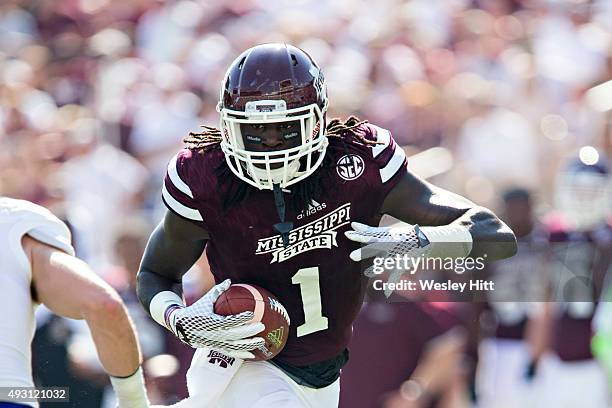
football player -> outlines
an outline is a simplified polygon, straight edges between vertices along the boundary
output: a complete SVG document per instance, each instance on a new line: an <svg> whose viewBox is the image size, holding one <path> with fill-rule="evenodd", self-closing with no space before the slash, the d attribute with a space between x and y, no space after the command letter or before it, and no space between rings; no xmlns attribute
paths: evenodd
<svg viewBox="0 0 612 408"><path fill-rule="evenodd" d="M56 314L68 318L83 319L87 322L103 367L110 376L112 385L117 394L119 408L145 408L149 406L140 366L141 356L134 328L119 295L83 262L75 258L69 231L65 224L44 208L26 201L0 197L0 257L2 261L0 277L0 308L11 315L0 320L0 386L15 389L34 386L32 375L30 346L35 330L34 310L38 304L43 304ZM37 402L14 403L15 399L0 397L0 407L39 407Z"/></svg>
<svg viewBox="0 0 612 408"><path fill-rule="evenodd" d="M531 194L523 188L512 188L503 193L503 218L517 236L518 251L515 257L488 265L486 269L489 278L494 280L497 290L487 292L488 298L483 315L478 320L484 323L481 332L485 335L479 346L478 368L476 390L480 407L517 408L533 406L531 381L535 373L536 353L527 342L533 327L528 327L529 318L544 300L546 293L545 256L548 245L546 231L534 216Z"/></svg>
<svg viewBox="0 0 612 408"><path fill-rule="evenodd" d="M191 133L186 146L170 161L161 196L169 210L150 238L138 276L138 296L153 318L192 347L224 353L229 358L223 366L233 374L222 381L215 370L214 391L207 391L200 401L215 401L219 406L316 407L338 406L340 370L348 358L347 343L368 282L359 262L368 257L419 252L426 248L429 256L463 257L469 255L498 259L513 255L516 249L514 234L491 211L425 182L407 170L406 156L388 131L351 116L348 120L327 120L328 101L323 73L310 56L298 48L284 44L263 44L247 50L230 65L222 84L219 103L220 129L206 127L202 133ZM264 343L257 335L263 324L252 321L253 312L221 317L213 313L213 303L232 281L259 285L274 293L289 312L292 324L288 342L282 352L270 362L240 362ZM217 285L194 305L185 306L181 294L181 278L205 248ZM377 228L381 215L388 214L413 225ZM196 352L196 359L207 360L201 356L210 351Z"/></svg>
<svg viewBox="0 0 612 408"><path fill-rule="evenodd" d="M449 397L461 389L464 375L466 338L457 310L453 308L458 303L441 303L424 301L420 298L402 299L387 303L368 298L354 324L354 334L349 345L352 357L342 371L340 407L399 407L410 408L417 407L450 406Z"/></svg>
<svg viewBox="0 0 612 408"><path fill-rule="evenodd" d="M559 173L555 193L555 205L561 216L556 223L549 223L551 301L537 318L539 326L551 328L550 333L544 336L550 339L550 352L542 357L538 367L538 375L541 387L539 406L604 408L609 406L607 385L605 373L593 356L591 348L593 318L612 259L612 229L606 220L610 209L609 173L606 159L592 148L582 148L580 157L572 161Z"/></svg>

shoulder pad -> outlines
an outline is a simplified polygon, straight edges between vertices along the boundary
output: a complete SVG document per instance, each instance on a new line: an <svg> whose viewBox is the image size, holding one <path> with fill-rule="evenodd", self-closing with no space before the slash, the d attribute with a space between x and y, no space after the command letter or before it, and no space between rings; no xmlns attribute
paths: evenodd
<svg viewBox="0 0 612 408"><path fill-rule="evenodd" d="M16 227L36 239L44 243L57 248L71 255L74 255L74 250L71 244L71 236L70 231L67 226L47 209L43 207L27 201L3 197L0 200L0 221L8 222L11 228Z"/></svg>

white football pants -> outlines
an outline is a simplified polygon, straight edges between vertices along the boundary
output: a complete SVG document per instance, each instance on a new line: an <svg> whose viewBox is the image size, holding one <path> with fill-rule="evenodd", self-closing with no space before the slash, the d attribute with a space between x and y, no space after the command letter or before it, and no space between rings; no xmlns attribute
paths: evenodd
<svg viewBox="0 0 612 408"><path fill-rule="evenodd" d="M478 408L535 408L534 384L526 382L525 373L529 363L529 354L528 347L525 341L519 340L495 339L483 339L479 347L479 356L476 381L476 390L478 397Z"/></svg>
<svg viewBox="0 0 612 408"><path fill-rule="evenodd" d="M591 360L572 362L565 362L559 359L557 355L552 353L545 356L537 370L541 381L541 391L538 396L539 400L538 407L570 408L610 408L609 392L605 372L596 360Z"/></svg>
<svg viewBox="0 0 612 408"><path fill-rule="evenodd" d="M174 408L309 408L337 408L339 403L340 379L325 388L315 389L299 385L281 370L268 362L254 362L238 360L210 358L210 349L198 349L195 354L190 368L187 374L187 383L190 397L172 406Z"/></svg>

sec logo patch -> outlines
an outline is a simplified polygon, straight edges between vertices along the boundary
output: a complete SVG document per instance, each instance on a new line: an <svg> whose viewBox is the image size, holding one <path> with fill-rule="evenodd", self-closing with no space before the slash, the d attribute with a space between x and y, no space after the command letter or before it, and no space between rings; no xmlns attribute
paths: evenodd
<svg viewBox="0 0 612 408"><path fill-rule="evenodd" d="M365 168L365 164L363 159L359 156L354 154L349 154L343 156L338 160L336 169L338 174L341 178L345 180L350 181L354 180L360 177L363 173Z"/></svg>

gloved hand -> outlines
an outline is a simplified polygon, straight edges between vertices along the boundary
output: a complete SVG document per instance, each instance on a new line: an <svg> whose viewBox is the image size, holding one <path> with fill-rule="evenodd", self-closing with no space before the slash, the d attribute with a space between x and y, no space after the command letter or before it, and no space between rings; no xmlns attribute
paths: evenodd
<svg viewBox="0 0 612 408"><path fill-rule="evenodd" d="M529 382L533 381L537 373L537 363L539 363L535 360L531 360L525 369L524 373L524 377L525 381Z"/></svg>
<svg viewBox="0 0 612 408"><path fill-rule="evenodd" d="M214 304L217 299L230 285L232 281L228 279L214 287L195 303L187 307L179 305L172 305L166 311L165 316L166 324L182 342L194 348L208 347L221 352L227 356L244 359L254 358L250 351L264 346L264 339L260 337L251 337L264 330L265 326L260 322L252 323L248 322L254 317L253 311L243 312L236 315L223 316L214 313Z"/></svg>
<svg viewBox="0 0 612 408"><path fill-rule="evenodd" d="M393 258L397 255L406 255L414 259L422 256L426 256L429 250L430 243L426 236L422 233L418 225L404 225L397 227L390 226L386 227L374 227L352 221L351 226L354 230L345 232L345 236L349 239L356 242L365 243L366 245L351 252L350 256L351 260L358 262L372 257L389 258ZM386 283L397 283L403 274L411 271L402 269L391 269ZM373 264L364 270L364 274L369 277L376 275ZM393 291L385 289L385 294L388 298Z"/></svg>
<svg viewBox="0 0 612 408"><path fill-rule="evenodd" d="M411 225L405 224L401 226L374 227L352 221L351 226L354 230L345 232L345 236L352 241L368 244L361 248L351 252L350 257L352 260L357 262L372 257L392 257L398 254L409 254L419 248L424 248L429 245L429 241L418 225Z"/></svg>

